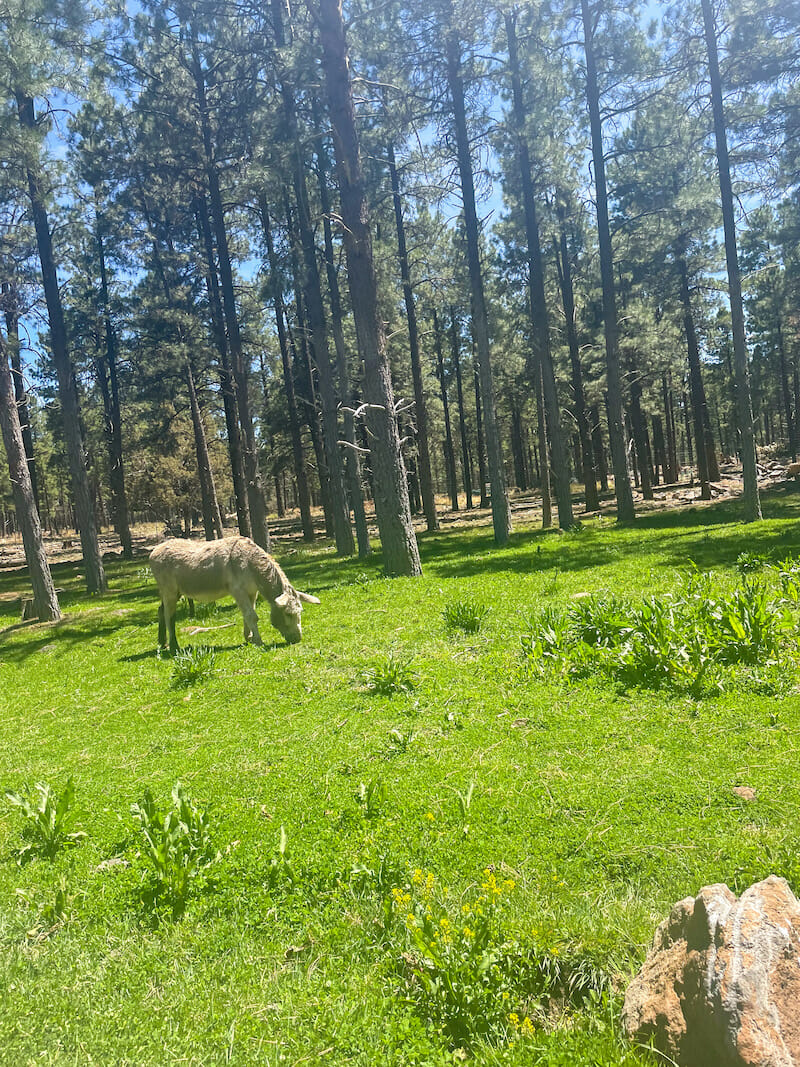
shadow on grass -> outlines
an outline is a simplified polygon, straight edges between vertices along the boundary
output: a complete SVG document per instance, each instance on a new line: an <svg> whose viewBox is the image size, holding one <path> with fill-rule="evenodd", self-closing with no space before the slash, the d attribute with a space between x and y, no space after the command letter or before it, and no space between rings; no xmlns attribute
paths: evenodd
<svg viewBox="0 0 800 1067"><path fill-rule="evenodd" d="M252 646L240 637L235 642L226 644L216 644L212 641L202 640L188 642L184 641L179 648L179 652L186 652L189 648L202 646L210 649L218 656L223 656L238 652L248 647L258 648L264 654L274 652L291 647L287 642L280 638L274 641L268 639L260 646ZM176 654L171 653L167 650L160 650L154 647L135 653L118 657L116 662L125 663L132 663L141 662L152 659L160 659L167 663L171 663L174 659Z"/></svg>
<svg viewBox="0 0 800 1067"><path fill-rule="evenodd" d="M114 634L123 626L143 626L153 621L152 612L126 610L123 617L114 619L104 616L101 622L99 615L103 609L99 607L71 615L55 623L26 622L13 624L0 631L0 646L2 650L2 658L4 662L18 663L44 650L66 649ZM24 630L31 631L31 639L22 644L3 644L3 640Z"/></svg>
<svg viewBox="0 0 800 1067"><path fill-rule="evenodd" d="M423 550L423 564L427 571L443 578L475 576L506 572L525 574L578 571L594 567L604 561L618 561L645 553L661 558L662 567L685 567L691 560L703 569L715 566L732 566L742 552L757 550L778 559L800 550L800 497L792 486L785 490L774 490L762 498L764 519L796 519L798 524L771 530L762 523L746 524L741 521L741 508L738 501L727 501L705 507L646 514L627 526L586 526L574 532L564 533L554 530L521 531L512 535L509 546L496 548L491 530L485 529L444 533L427 538ZM725 537L715 536L724 530Z"/></svg>

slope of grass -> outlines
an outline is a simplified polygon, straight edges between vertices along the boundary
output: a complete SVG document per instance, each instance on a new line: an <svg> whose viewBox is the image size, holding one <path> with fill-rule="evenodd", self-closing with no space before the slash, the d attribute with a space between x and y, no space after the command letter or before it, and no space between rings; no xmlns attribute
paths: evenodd
<svg viewBox="0 0 800 1067"><path fill-rule="evenodd" d="M240 614L228 603L178 624L180 641L214 649L214 671L193 684L175 685L169 660L156 657L156 590L141 561L109 564L110 594L86 598L76 567L56 571L67 617L59 626L18 625L11 600L0 603L0 787L17 792L42 781L59 791L73 778L78 827L89 836L55 855L17 863L24 825L18 809L0 802L0 1063L450 1064L465 1058L488 1064L635 1064L648 1056L623 1042L616 1025L624 986L672 902L720 880L738 889L774 871L800 889L796 750L800 714L793 658L787 656L782 685L740 684L703 699L665 690L625 689L600 677L571 682L532 673L521 651L521 636L544 604L564 609L578 593L663 594L677 587L691 560L730 581L739 553L800 554L800 506L792 495L768 499L763 523L740 525L730 505L647 517L628 530L594 522L568 536L522 529L499 551L485 529L424 536L422 579L385 580L378 561L337 561L329 547L275 551L293 582L323 600L305 611L302 644L243 647ZM129 810L148 790L165 811L176 779L207 816L217 859L192 882L181 918L154 902L144 840ZM442 610L460 601L488 609L475 633L447 626ZM424 940L425 909L447 933L435 945ZM387 674L409 682L385 694L368 681ZM25 588L21 574L0 576L0 595ZM495 1012L487 1034L461 1023ZM751 801L732 792L739 785L756 791Z"/></svg>

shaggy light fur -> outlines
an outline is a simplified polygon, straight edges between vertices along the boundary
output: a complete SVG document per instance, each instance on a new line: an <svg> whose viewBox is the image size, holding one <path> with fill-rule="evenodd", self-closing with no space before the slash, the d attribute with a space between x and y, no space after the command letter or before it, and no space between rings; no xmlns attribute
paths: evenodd
<svg viewBox="0 0 800 1067"><path fill-rule="evenodd" d="M244 640L252 639L257 646L262 644L255 607L259 593L271 604L270 621L289 643L299 642L302 636L301 617L302 601L319 604L318 598L294 589L275 560L247 537L238 536L205 542L171 539L157 546L151 553L149 562L157 583L161 600L159 611L159 647L166 647L168 628L170 651L175 652L178 647L175 629L175 607L180 596L206 603L232 595L241 610L244 621Z"/></svg>

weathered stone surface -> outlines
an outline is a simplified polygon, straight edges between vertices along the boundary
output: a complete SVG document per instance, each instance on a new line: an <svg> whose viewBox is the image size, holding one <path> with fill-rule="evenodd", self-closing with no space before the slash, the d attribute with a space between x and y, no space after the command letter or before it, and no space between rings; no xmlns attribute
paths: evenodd
<svg viewBox="0 0 800 1067"><path fill-rule="evenodd" d="M683 1067L800 1067L800 906L784 879L772 876L748 889L738 900L725 884L704 887L695 899L681 900L659 926L644 965L626 992L622 1018L626 1031L639 1040L650 1040Z"/></svg>

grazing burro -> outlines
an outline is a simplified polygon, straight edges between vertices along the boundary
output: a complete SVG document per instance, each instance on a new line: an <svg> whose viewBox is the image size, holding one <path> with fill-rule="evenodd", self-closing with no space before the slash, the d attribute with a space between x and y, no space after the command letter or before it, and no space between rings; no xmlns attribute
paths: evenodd
<svg viewBox="0 0 800 1067"><path fill-rule="evenodd" d="M166 648L169 627L169 650L174 653L178 648L175 627L175 610L179 597L208 603L231 595L243 614L245 642L252 637L253 644L262 645L255 605L258 595L262 595L271 605L270 622L289 643L300 642L302 634L301 620L302 602L320 604L319 599L309 594L295 590L275 560L247 537L236 536L207 542L170 539L157 546L150 554L149 563L157 583L161 600L159 608L159 648Z"/></svg>

